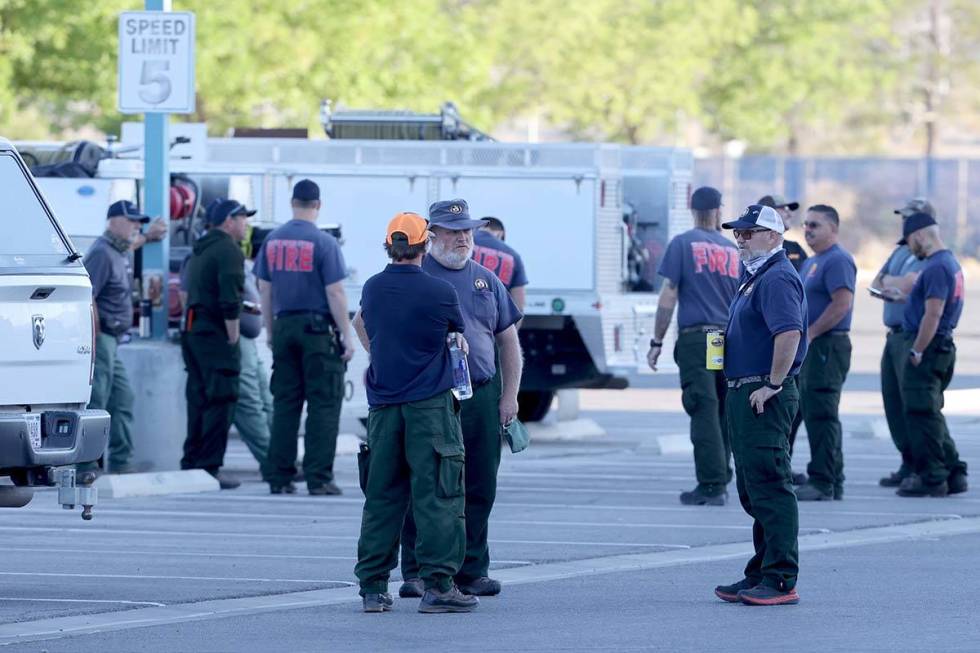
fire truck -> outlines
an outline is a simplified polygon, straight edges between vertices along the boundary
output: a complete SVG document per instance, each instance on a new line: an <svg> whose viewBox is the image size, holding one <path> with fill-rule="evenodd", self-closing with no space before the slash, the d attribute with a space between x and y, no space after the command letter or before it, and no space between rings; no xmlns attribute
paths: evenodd
<svg viewBox="0 0 980 653"><path fill-rule="evenodd" d="M208 137L205 124L171 124L171 259L180 260L199 231L203 207L216 196L228 196L258 209L257 224L270 226L290 220L289 200L293 183L307 177L319 184L324 201L320 221L340 237L349 273L346 285L351 307L357 307L362 284L387 264L381 238L387 221L397 212L409 210L424 214L433 201L459 197L467 200L474 216L495 215L507 225L507 242L522 255L530 282L520 338L526 360L520 395L521 417L529 422L544 418L557 390L569 388L625 388L631 375L646 367L645 356L657 299L656 269L668 239L691 226L689 203L693 158L687 149L588 143L500 143L462 120L450 102L433 114L379 111L337 111L325 102L320 113L326 138L314 139L286 130L238 130L231 138ZM103 231L106 206L117 199L140 200L143 172L141 123L124 124L120 140L102 146L26 142L19 146L41 175L37 183L81 250ZM349 367L346 412L361 417L368 411L362 383L367 354L360 350Z"/></svg>

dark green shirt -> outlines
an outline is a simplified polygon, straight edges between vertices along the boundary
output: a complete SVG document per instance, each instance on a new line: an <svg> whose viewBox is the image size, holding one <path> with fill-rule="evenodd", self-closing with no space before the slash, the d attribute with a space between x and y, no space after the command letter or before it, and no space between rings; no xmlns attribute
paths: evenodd
<svg viewBox="0 0 980 653"><path fill-rule="evenodd" d="M188 308L193 310L193 321L190 325L190 331L199 332L215 329L224 333L224 320L239 319L244 289L244 256L239 245L226 233L218 229L211 229L206 235L196 241L187 271Z"/></svg>

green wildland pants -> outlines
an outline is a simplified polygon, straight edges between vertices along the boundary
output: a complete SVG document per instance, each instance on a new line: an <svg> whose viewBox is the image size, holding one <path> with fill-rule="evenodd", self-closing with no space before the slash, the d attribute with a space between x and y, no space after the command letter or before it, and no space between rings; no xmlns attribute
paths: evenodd
<svg viewBox="0 0 980 653"><path fill-rule="evenodd" d="M229 432L238 395L240 364L239 344L229 344L225 334L214 331L193 331L182 335L182 351L187 372L186 393L188 422L181 463L181 469L205 469L214 473L222 466Z"/></svg>
<svg viewBox="0 0 980 653"><path fill-rule="evenodd" d="M888 331L880 363L880 382L886 420L892 440L901 457L900 473L906 475L914 471L914 463L909 445L905 414L901 391L901 377L905 362L909 355L909 351L901 331Z"/></svg>
<svg viewBox="0 0 980 653"><path fill-rule="evenodd" d="M461 402L460 418L466 454L466 505L465 514L466 536L466 556L455 579L460 585L488 575L490 562L488 539L488 521L496 497L497 473L501 458L502 433L499 418L499 403L502 389L499 365L496 374L486 383L475 388L473 397ZM416 525L410 512L406 518L402 538L401 568L403 578L419 577L419 564L416 558Z"/></svg>
<svg viewBox="0 0 980 653"><path fill-rule="evenodd" d="M125 367L118 355L118 341L116 337L103 333L98 333L96 337L95 360L91 395L88 408L106 410L111 416L110 434L108 446L108 470L126 466L129 462L133 452L133 439L132 441L134 394L130 385ZM79 466L80 469L95 469L96 462Z"/></svg>
<svg viewBox="0 0 980 653"><path fill-rule="evenodd" d="M903 365L901 375L901 394L907 428L908 443L914 466L914 470L926 484L932 485L944 482L951 473L967 473L967 464L960 459L955 443L950 435L942 410L944 403L943 393L951 381L954 373L956 348L951 338L937 335L926 348L919 366L914 366L907 360ZM904 334L906 353L910 350L915 339L915 334Z"/></svg>
<svg viewBox="0 0 980 653"><path fill-rule="evenodd" d="M842 389L850 367L852 347L849 334L842 332L822 334L811 342L799 376L802 413L807 432L811 456L807 469L809 482L825 492L832 492L835 487L842 487L844 480L842 442L842 428L839 416L839 406Z"/></svg>
<svg viewBox="0 0 980 653"><path fill-rule="evenodd" d="M333 468L343 395L345 365L340 356L340 351L325 317L314 314L298 314L276 317L273 327L273 371L271 385L273 399L273 424L268 456L270 482L283 485L292 480L296 472L297 440L304 400L307 404L307 418L305 423L303 470L308 487L316 488L334 480Z"/></svg>
<svg viewBox="0 0 980 653"><path fill-rule="evenodd" d="M745 568L745 577L754 583L762 583L785 592L795 587L799 570L798 541L799 522L797 500L792 484L788 436L799 405L799 395L795 380L791 377L785 380L781 391L765 403L763 414L757 414L749 402L750 395L764 385L760 382L748 383L738 388L729 388L726 399L727 414L732 441L739 497L742 507L753 519L753 541L755 553Z"/></svg>
<svg viewBox="0 0 980 653"><path fill-rule="evenodd" d="M690 437L694 450L696 478L699 485L714 485L725 486L730 482L733 474L731 464L731 445L725 413L726 382L722 371L706 369L706 335L703 331L679 334L674 347L674 359L679 368L682 393L682 404L685 411L690 417Z"/></svg>
<svg viewBox="0 0 980 653"><path fill-rule="evenodd" d="M464 558L465 548L464 445L452 394L447 391L425 400L370 409L368 420L368 440L358 457L360 481L365 497L355 573L360 583L361 594L386 592L391 569L397 566L400 534L408 509L418 527L414 550L425 587L446 591L450 588Z"/></svg>

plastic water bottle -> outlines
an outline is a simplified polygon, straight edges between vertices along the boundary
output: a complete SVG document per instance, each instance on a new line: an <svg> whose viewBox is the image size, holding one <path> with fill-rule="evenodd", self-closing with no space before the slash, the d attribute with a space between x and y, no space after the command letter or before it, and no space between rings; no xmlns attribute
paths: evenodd
<svg viewBox="0 0 980 653"><path fill-rule="evenodd" d="M451 334L449 338L449 349L453 372L453 386L452 391L458 400L465 400L471 398L473 395L472 385L466 355L459 346L455 334Z"/></svg>

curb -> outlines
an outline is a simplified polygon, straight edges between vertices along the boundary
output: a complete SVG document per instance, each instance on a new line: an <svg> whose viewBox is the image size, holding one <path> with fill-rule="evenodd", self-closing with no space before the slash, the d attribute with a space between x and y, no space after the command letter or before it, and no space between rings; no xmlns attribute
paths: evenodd
<svg viewBox="0 0 980 653"><path fill-rule="evenodd" d="M121 498L218 491L220 489L218 481L203 469L141 473L119 475L107 474L99 477L93 486L98 489L100 498Z"/></svg>
<svg viewBox="0 0 980 653"><path fill-rule="evenodd" d="M606 432L595 420L587 418L580 418L566 421L546 422L534 422L526 424L532 445L535 442L547 442L558 441L581 440L606 436Z"/></svg>

